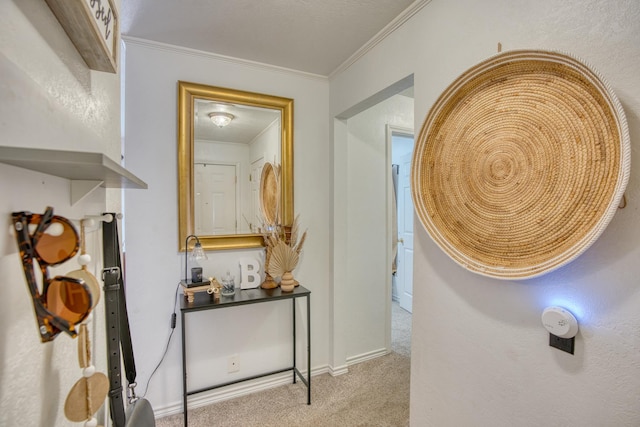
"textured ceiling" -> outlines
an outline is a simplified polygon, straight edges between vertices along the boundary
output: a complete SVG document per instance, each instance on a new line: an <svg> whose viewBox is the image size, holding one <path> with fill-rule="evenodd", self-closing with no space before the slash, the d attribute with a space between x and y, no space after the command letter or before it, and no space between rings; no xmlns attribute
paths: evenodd
<svg viewBox="0 0 640 427"><path fill-rule="evenodd" d="M120 15L121 31L123 35L170 44L321 75L327 76L355 53L382 29L412 4L415 0L182 0L122 0Z"/></svg>

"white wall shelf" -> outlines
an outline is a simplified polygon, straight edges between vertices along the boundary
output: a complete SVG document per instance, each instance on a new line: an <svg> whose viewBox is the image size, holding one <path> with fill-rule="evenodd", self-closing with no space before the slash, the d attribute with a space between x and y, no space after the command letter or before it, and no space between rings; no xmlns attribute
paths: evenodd
<svg viewBox="0 0 640 427"><path fill-rule="evenodd" d="M102 153L85 152L16 147L0 147L0 162L51 175L71 180L71 205L78 202L98 187L111 188L121 188L148 189L147 184Z"/></svg>

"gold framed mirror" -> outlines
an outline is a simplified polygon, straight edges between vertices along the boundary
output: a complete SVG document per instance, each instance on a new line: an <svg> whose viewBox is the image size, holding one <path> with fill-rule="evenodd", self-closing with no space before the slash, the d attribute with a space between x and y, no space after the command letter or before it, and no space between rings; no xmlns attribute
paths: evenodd
<svg viewBox="0 0 640 427"><path fill-rule="evenodd" d="M282 225L292 225L293 218L293 100L288 98L180 81L178 85L178 165L179 251L186 250L186 237L195 234L205 250L241 249L263 247L263 239L258 230L261 215L258 213L260 208L259 191L263 165L275 163L280 165L278 216ZM264 123L251 131L247 129L259 123Z"/></svg>

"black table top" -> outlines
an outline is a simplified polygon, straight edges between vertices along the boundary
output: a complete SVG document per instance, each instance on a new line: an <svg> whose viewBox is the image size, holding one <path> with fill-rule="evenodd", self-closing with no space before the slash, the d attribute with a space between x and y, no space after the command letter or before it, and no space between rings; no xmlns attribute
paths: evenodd
<svg viewBox="0 0 640 427"><path fill-rule="evenodd" d="M283 292L280 287L272 289L263 289L259 287L254 289L236 289L236 293L232 296L220 296L220 300L214 302L214 298L206 292L200 292L194 293L194 301L190 304L185 296L181 300L181 312L187 312L214 309L263 302L297 298L300 297L308 297L312 292L302 286L296 286L292 292Z"/></svg>

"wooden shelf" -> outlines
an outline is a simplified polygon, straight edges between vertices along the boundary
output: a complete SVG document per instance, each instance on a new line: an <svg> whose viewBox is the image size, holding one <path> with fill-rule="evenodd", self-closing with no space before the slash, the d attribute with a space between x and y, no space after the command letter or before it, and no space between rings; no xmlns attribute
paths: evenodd
<svg viewBox="0 0 640 427"><path fill-rule="evenodd" d="M15 147L0 147L0 163L3 163L71 180L71 205L75 204L99 186L107 188L121 188L148 189L147 184L102 153L68 151Z"/></svg>

